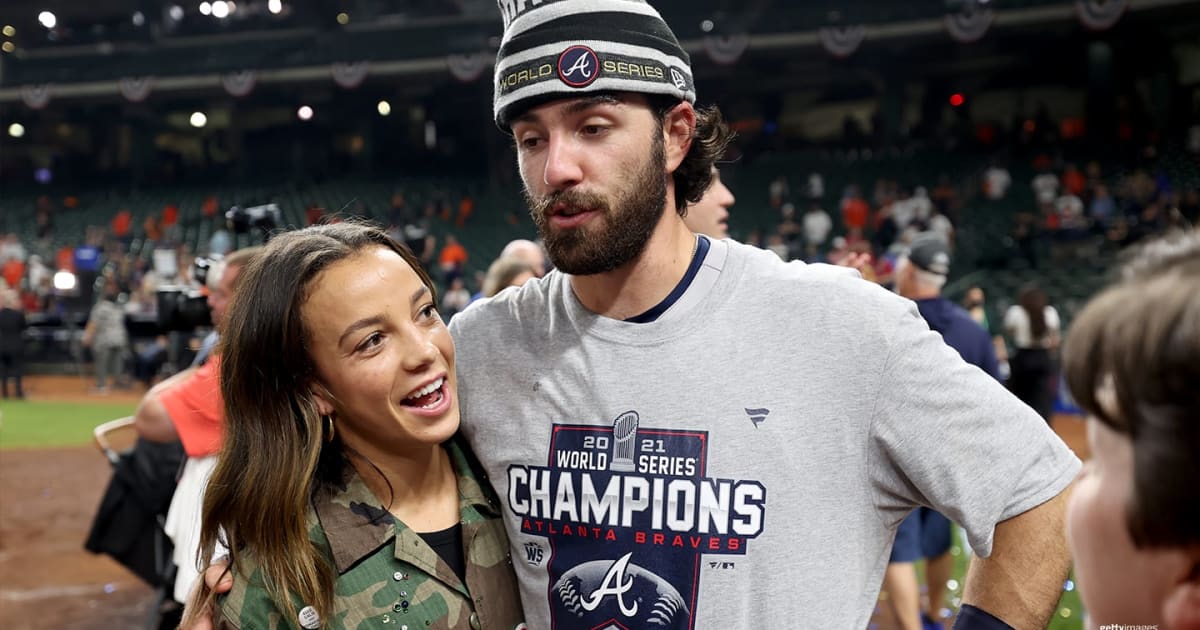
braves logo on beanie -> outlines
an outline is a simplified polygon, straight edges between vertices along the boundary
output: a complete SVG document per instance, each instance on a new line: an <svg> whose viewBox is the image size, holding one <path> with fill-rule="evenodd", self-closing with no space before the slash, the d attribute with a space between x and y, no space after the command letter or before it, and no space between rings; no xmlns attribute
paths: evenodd
<svg viewBox="0 0 1200 630"><path fill-rule="evenodd" d="M504 130L513 116L538 104L591 92L618 91L668 95L694 103L696 98L689 57L657 11L643 0L497 0L506 27L496 62L494 90L494 116L498 125Z"/></svg>

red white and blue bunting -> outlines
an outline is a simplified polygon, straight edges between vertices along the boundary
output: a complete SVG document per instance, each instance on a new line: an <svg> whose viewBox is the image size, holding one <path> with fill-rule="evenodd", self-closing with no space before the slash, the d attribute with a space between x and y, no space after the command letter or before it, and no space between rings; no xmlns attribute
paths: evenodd
<svg viewBox="0 0 1200 630"><path fill-rule="evenodd" d="M743 32L736 32L728 35L706 35L703 39L703 47L710 59L714 62L721 65L731 65L736 63L748 47L749 43L749 36Z"/></svg>
<svg viewBox="0 0 1200 630"><path fill-rule="evenodd" d="M854 54L864 40L866 32L865 27L861 25L851 25L849 26L827 26L819 29L818 35L823 48L831 55L838 58L845 58Z"/></svg>
<svg viewBox="0 0 1200 630"><path fill-rule="evenodd" d="M349 63L341 62L335 62L331 67L331 72L334 80L341 88L352 89L357 87L365 80L369 73L369 61L358 61Z"/></svg>
<svg viewBox="0 0 1200 630"><path fill-rule="evenodd" d="M1120 20L1128 6L1128 0L1076 0L1075 9L1081 23L1091 31L1101 31L1109 29Z"/></svg>
<svg viewBox="0 0 1200 630"><path fill-rule="evenodd" d="M149 96L153 89L155 80L153 76L143 76L141 77L124 77L119 80L118 87L120 94L127 100L131 102L138 103L142 102Z"/></svg>
<svg viewBox="0 0 1200 630"><path fill-rule="evenodd" d="M470 83L475 81L481 76L493 58L494 54L482 51L477 53L465 54L449 54L446 59L447 66L452 76L457 80L464 83Z"/></svg>
<svg viewBox="0 0 1200 630"><path fill-rule="evenodd" d="M973 3L968 3L962 10L956 13L947 13L944 17L944 22L947 30L953 39L960 43L971 43L979 40L986 34L994 19L994 12L990 9L983 9Z"/></svg>
<svg viewBox="0 0 1200 630"><path fill-rule="evenodd" d="M40 84L36 85L23 85L20 89L20 96L25 105L35 110L43 109L50 102L52 88L51 84Z"/></svg>
<svg viewBox="0 0 1200 630"><path fill-rule="evenodd" d="M222 75L221 80L222 86L229 95L240 98L249 95L253 90L256 84L257 78L257 73L253 70L243 70L230 72Z"/></svg>

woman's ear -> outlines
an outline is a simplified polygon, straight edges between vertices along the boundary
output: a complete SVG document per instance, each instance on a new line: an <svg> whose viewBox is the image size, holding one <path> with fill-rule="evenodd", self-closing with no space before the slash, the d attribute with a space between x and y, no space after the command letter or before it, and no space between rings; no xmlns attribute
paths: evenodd
<svg viewBox="0 0 1200 630"><path fill-rule="evenodd" d="M321 383L314 381L310 383L310 393L320 415L325 416L333 415L335 411L334 398Z"/></svg>
<svg viewBox="0 0 1200 630"><path fill-rule="evenodd" d="M1200 630L1200 549L1193 549L1191 553L1192 569L1187 578L1174 586L1163 605L1163 618L1165 625L1173 630Z"/></svg>

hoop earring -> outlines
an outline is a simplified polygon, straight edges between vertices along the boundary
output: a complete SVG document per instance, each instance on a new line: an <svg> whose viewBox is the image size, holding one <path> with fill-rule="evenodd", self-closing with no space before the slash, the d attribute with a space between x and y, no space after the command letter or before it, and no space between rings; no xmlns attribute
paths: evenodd
<svg viewBox="0 0 1200 630"><path fill-rule="evenodd" d="M332 442L335 434L335 425L331 415L323 415L322 419L325 426L325 442Z"/></svg>

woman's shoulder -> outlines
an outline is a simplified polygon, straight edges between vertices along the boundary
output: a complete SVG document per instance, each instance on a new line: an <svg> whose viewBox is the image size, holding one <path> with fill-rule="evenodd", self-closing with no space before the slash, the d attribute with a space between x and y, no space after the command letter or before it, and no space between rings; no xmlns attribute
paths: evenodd
<svg viewBox="0 0 1200 630"><path fill-rule="evenodd" d="M267 589L258 563L250 553L243 553L238 555L236 568L232 569L234 574L233 586L229 592L219 598L219 627L229 628L262 629L296 627L296 623L284 623L276 604Z"/></svg>

